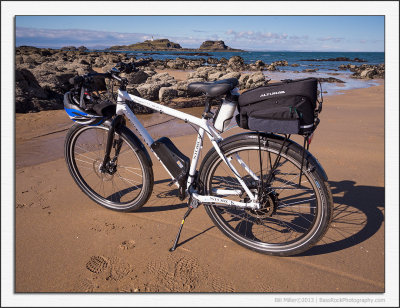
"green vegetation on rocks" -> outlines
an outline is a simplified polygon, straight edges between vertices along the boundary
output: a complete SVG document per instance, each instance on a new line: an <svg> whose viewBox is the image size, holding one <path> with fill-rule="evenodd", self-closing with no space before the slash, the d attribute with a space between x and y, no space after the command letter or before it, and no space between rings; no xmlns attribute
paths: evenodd
<svg viewBox="0 0 400 308"><path fill-rule="evenodd" d="M156 40L147 40L143 42L129 45L119 45L110 47L109 50L166 50L181 49L182 47L177 43L172 42L167 39L158 39Z"/></svg>

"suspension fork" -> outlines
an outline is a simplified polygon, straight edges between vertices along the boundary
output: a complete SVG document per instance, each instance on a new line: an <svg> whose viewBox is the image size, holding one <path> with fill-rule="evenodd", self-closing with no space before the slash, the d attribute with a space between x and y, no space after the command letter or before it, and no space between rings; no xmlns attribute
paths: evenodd
<svg viewBox="0 0 400 308"><path fill-rule="evenodd" d="M122 124L123 124L124 120L123 116L119 115L117 115L111 122L109 131L108 131L106 148L103 161L100 167L101 172L105 172L107 163L110 161L110 155L114 140L115 130ZM117 145L117 149L119 153L120 147L120 145Z"/></svg>

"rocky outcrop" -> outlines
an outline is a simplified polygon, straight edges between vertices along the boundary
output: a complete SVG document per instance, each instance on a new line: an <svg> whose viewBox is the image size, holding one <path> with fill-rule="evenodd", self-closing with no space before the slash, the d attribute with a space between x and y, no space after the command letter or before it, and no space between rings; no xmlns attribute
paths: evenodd
<svg viewBox="0 0 400 308"><path fill-rule="evenodd" d="M348 64L346 65L340 65L339 68L341 70L349 70L354 73L352 75L353 78L362 79L383 79L385 75L385 65L383 64L375 65L371 65L363 64L359 66Z"/></svg>
<svg viewBox="0 0 400 308"><path fill-rule="evenodd" d="M318 78L317 77L318 81L322 82L335 83L345 83L345 82L339 79L333 77L330 77L326 78Z"/></svg>
<svg viewBox="0 0 400 308"><path fill-rule="evenodd" d="M177 43L172 42L167 39L158 39L154 40L146 40L143 42L133 44L129 45L120 45L112 46L107 50L167 50L182 49L182 47Z"/></svg>
<svg viewBox="0 0 400 308"><path fill-rule="evenodd" d="M271 79L266 79L266 76L261 72L257 72L247 75L242 75L239 79L239 83L240 89L250 89L258 87L267 85L270 80Z"/></svg>
<svg viewBox="0 0 400 308"><path fill-rule="evenodd" d="M169 106L180 107L199 106L204 104L204 99L188 92L188 84L192 82L210 82L223 79L238 78L240 90L249 89L267 84L269 80L263 75L267 71L277 70L278 66L288 66L287 61L283 60L267 64L260 60L247 64L241 56L234 56L228 59L224 58L218 59L210 57L206 59L190 59L180 58L154 61L150 58L147 65L137 72L123 75L129 82L127 88L129 93L151 100L158 101ZM29 112L42 110L63 108L63 94L71 88L68 80L73 76L85 74L89 72L103 70L104 72L112 68L119 62L133 62L142 60L131 57L124 53L83 51L83 46L76 48L82 50L70 50L69 47L63 50L43 49L26 46L16 48L15 62L16 66L16 112ZM341 66L340 69L351 70L354 78L384 78L384 65L359 65L350 64ZM178 81L166 73L157 73L155 69L167 69L191 70L186 81ZM136 113L150 113L151 109L135 104L130 105ZM321 82L342 82L342 80L332 78L321 78ZM317 69L308 69L308 73Z"/></svg>
<svg viewBox="0 0 400 308"><path fill-rule="evenodd" d="M64 47L63 47L59 50L66 51L77 51L78 49L74 46L66 46Z"/></svg>
<svg viewBox="0 0 400 308"><path fill-rule="evenodd" d="M224 41L220 40L221 41L213 41L210 40L203 42L199 48L201 50L225 50L229 49L229 47L225 45Z"/></svg>
<svg viewBox="0 0 400 308"><path fill-rule="evenodd" d="M279 60L281 61L276 61L271 63L271 65L276 66L288 66L288 61L284 60Z"/></svg>
<svg viewBox="0 0 400 308"><path fill-rule="evenodd" d="M199 50L216 51L242 51L244 50L236 49L232 48L225 45L224 41L220 40L216 41L208 40L204 42L203 42L199 48Z"/></svg>
<svg viewBox="0 0 400 308"><path fill-rule="evenodd" d="M15 100L16 100L15 111L18 113L34 112L36 111L54 109L58 109L62 108L62 104L60 101L62 98L62 96L55 93L47 87L43 88L36 79L34 75L27 69L16 69L15 74L16 87Z"/></svg>
<svg viewBox="0 0 400 308"><path fill-rule="evenodd" d="M315 72L319 69L305 69L301 71L307 73L314 72Z"/></svg>
<svg viewBox="0 0 400 308"><path fill-rule="evenodd" d="M48 109L58 109L63 108L63 96L71 87L68 80L73 76L85 74L100 69L105 72L112 68L119 62L140 61L121 53L83 51L84 46L77 48L69 45L62 50L45 49L23 46L16 49L16 112L27 112ZM215 58L201 59L190 59L178 58L171 60L160 60L154 61L150 59L147 67L142 67L139 71L124 75L128 80L128 91L132 94L151 100L159 101L164 104L171 104L175 106L185 106L200 105L205 102L200 98L195 97L187 91L188 84L192 82L212 81L231 78L237 78L242 80L241 71L250 70L258 71L258 73L246 75L245 82L241 82L240 86L245 89L264 84L265 80L261 70L266 70L270 66L261 61L257 61L251 65L245 64L243 58L235 56L228 59L223 58L219 60ZM155 73L156 68L161 69L171 69L194 70L188 77L186 81L177 81L167 73ZM149 108L131 104L136 113L144 113L153 112Z"/></svg>
<svg viewBox="0 0 400 308"><path fill-rule="evenodd" d="M227 65L228 67L229 68L236 71L241 71L244 67L244 61L242 57L238 56L234 56L230 58Z"/></svg>

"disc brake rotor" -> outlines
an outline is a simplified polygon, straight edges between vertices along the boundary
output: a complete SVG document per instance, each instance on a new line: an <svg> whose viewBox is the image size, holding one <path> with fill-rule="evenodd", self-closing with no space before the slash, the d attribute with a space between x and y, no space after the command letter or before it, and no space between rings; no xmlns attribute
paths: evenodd
<svg viewBox="0 0 400 308"><path fill-rule="evenodd" d="M110 181L113 179L114 175L115 172L111 173L107 172L102 172L100 168L103 160L97 159L93 162L93 169L98 178L102 179L104 181Z"/></svg>

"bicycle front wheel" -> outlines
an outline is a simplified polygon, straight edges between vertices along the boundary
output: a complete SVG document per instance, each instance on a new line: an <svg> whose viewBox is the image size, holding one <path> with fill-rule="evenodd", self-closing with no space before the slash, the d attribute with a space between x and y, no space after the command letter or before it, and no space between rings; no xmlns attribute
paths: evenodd
<svg viewBox="0 0 400 308"><path fill-rule="evenodd" d="M94 201L99 204L109 209L126 212L136 210L143 206L151 195L154 181L152 169L142 149L138 149L131 137L123 128L120 133L115 133L113 145L110 155L106 170L101 168L104 159L109 127L105 125L99 126L87 126L76 124L68 132L65 143L65 157L68 168L73 178L82 191Z"/></svg>
<svg viewBox="0 0 400 308"><path fill-rule="evenodd" d="M292 144L283 147L278 166L273 173L272 179L261 192L259 186L262 169L263 181L267 183L267 176L279 154L282 144L281 140L263 137L260 148L257 138L247 138L227 144L221 148L228 159L240 174L251 192L257 195L262 208L257 210L226 207L214 205L205 205L206 211L218 228L231 239L244 247L263 253L272 255L287 256L300 253L309 249L319 241L328 229L332 213L332 198L329 187L313 160L306 158L300 185L299 183L302 154L300 150ZM241 192L240 194L225 196L218 196L237 201L246 202L250 200L246 193L229 168L215 152L207 156L201 171L200 179L204 185L205 194L211 195L228 190ZM260 166L260 155L262 164ZM261 147L261 156L259 151Z"/></svg>

